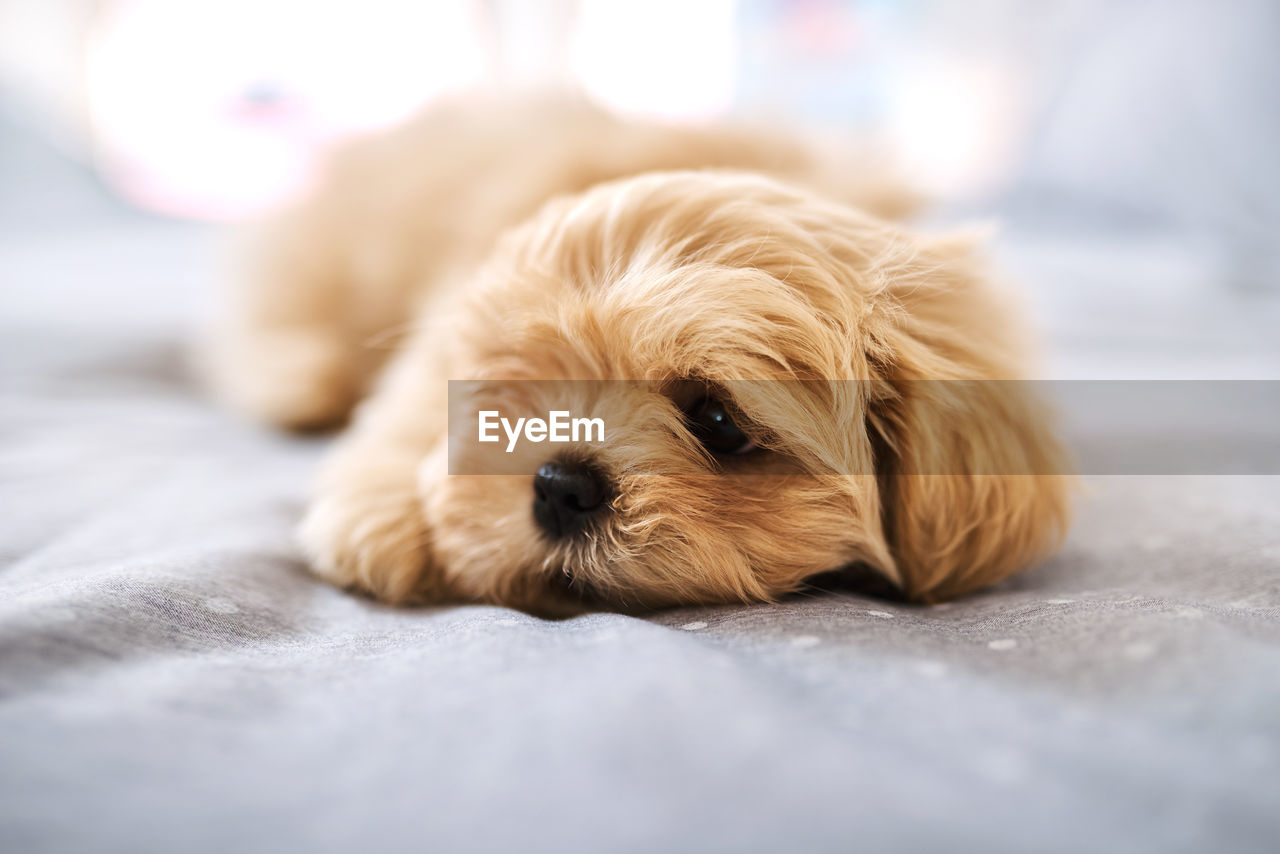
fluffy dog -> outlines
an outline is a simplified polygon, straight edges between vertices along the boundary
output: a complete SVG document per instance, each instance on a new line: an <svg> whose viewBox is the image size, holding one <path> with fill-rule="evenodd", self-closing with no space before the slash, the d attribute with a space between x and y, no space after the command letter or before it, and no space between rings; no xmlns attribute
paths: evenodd
<svg viewBox="0 0 1280 854"><path fill-rule="evenodd" d="M814 575L843 567L867 567L912 598L932 602L1002 579L1052 550L1067 524L1068 478L1045 412L1022 383L1028 364L1023 320L963 238L925 238L847 203L895 214L903 199L871 182L834 181L819 161L793 142L737 132L676 129L622 122L579 105L439 111L388 137L359 144L339 156L317 195L269 230L255 275L215 349L215 374L226 397L268 421L295 428L340 422L378 380L327 464L300 534L318 574L390 602L485 601L556 615L593 607L632 609L695 603L768 601L800 588ZM562 409L602 417L610 442L522 446L515 474L484 474L476 446L450 441L450 426L489 406L515 417ZM447 379L472 381L450 402Z"/></svg>

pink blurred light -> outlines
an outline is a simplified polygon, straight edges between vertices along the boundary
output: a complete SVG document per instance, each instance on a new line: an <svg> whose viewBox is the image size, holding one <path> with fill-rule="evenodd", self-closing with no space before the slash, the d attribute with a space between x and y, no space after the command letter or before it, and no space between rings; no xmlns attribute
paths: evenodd
<svg viewBox="0 0 1280 854"><path fill-rule="evenodd" d="M397 123L431 97L472 84L483 75L484 58L470 3L458 0L426 4L376 0L358 3L291 0L225 0L216 4L184 0L118 0L105 6L88 58L88 93L95 151L104 176L127 198L157 212L205 219L234 219L257 214L305 190L321 154L336 138Z"/></svg>

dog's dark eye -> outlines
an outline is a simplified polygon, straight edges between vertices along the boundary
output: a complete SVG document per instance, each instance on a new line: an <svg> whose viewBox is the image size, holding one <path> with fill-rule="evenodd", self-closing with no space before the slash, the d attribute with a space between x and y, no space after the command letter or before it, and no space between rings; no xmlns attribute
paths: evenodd
<svg viewBox="0 0 1280 854"><path fill-rule="evenodd" d="M684 412L689 423L689 429L705 448L715 454L726 455L739 455L747 453L755 449L756 445L734 422L724 404L713 396L703 396Z"/></svg>

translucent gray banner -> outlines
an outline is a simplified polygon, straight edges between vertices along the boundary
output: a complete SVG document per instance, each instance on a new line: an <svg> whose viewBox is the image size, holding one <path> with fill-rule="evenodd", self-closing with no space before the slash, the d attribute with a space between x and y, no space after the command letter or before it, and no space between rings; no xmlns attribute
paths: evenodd
<svg viewBox="0 0 1280 854"><path fill-rule="evenodd" d="M546 461L565 458L590 460L624 475L974 475L1199 475L1280 474L1280 381L972 381L950 380L856 381L564 381L451 381L449 392L449 471L461 475L533 474Z"/></svg>

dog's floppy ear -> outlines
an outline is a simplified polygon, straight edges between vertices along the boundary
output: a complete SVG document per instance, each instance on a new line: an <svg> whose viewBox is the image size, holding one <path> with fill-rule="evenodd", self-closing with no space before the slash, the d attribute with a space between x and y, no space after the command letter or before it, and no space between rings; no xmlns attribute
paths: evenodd
<svg viewBox="0 0 1280 854"><path fill-rule="evenodd" d="M1019 380L1026 366L1018 339L1025 322L975 263L970 242L962 239L933 244L881 293L888 305L869 326L872 381L869 397L869 426L876 452L883 530L907 595L926 602L948 598L995 582L1045 555L1060 540L1068 520L1070 483L1065 455L1054 434L1050 412L1039 400L1033 383Z"/></svg>

